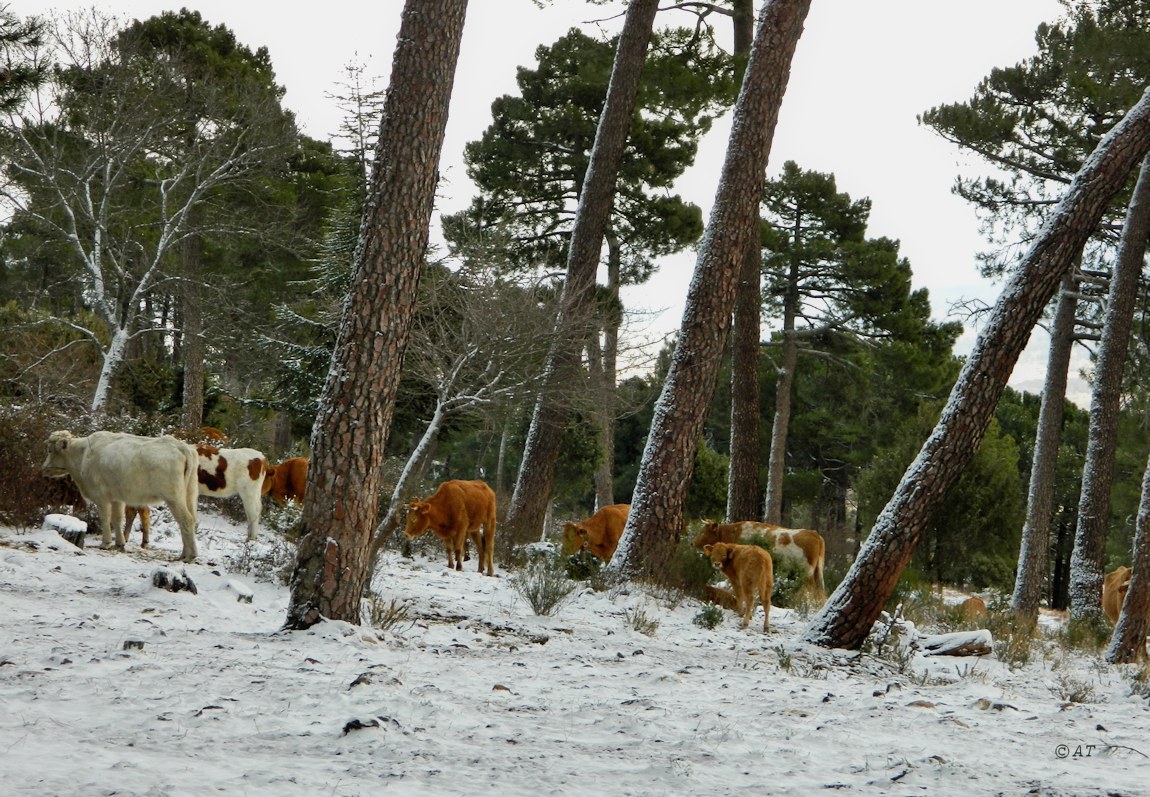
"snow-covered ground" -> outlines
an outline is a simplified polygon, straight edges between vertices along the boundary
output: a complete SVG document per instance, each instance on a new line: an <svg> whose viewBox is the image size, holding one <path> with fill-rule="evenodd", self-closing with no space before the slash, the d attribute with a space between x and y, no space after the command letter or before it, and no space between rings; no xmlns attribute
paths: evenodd
<svg viewBox="0 0 1150 797"><path fill-rule="evenodd" d="M243 528L201 507L201 560L187 569L199 592L172 592L151 586L154 571L174 561L180 539L163 511L156 513L152 550L140 550L137 535L124 553L75 548L50 529L25 533L0 528L0 795L116 795L120 797L226 795L599 795L1150 795L1150 709L1127 670L1048 647L1014 672L995 659L917 656L904 675L891 661L798 643L804 621L793 612L775 609L770 636L761 632L761 614L745 632L731 611L713 631L692 622L702 607L689 599L672 606L635 585L599 592L582 587L552 617L536 617L501 569L499 578L449 571L436 547L413 560L386 553L375 583L384 603L405 602L408 619L384 631L327 621L306 632L282 632L288 589L253 575L249 566L270 556L269 536L245 549ZM659 623L650 637L633 629L644 616Z"/></svg>

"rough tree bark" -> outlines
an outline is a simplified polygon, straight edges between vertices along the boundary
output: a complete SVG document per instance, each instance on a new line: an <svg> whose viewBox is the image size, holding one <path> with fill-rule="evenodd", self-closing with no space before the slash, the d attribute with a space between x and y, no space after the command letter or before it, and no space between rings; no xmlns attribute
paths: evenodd
<svg viewBox="0 0 1150 797"><path fill-rule="evenodd" d="M569 248L566 277L556 324L558 332L546 363L542 386L538 395L515 486L501 534L512 544L533 542L540 537L551 498L561 438L570 410L563 394L577 372L580 354L590 328L595 279L614 197L617 173L628 135L658 4L657 0L632 0L628 7L605 100L580 197Z"/></svg>
<svg viewBox="0 0 1150 797"><path fill-rule="evenodd" d="M1064 276L1052 327L1046 372L1033 454L1027 509L1011 606L1015 615L1024 621L1036 622L1047 568L1057 457L1060 444L1077 306L1077 291L1073 271Z"/></svg>
<svg viewBox="0 0 1150 797"><path fill-rule="evenodd" d="M753 236L744 253L739 281L736 291L731 339L731 365L730 454L726 516L728 522L756 519L759 515L760 371L759 367L761 315L761 250L759 236ZM734 54L741 79L753 40L754 20L752 0L734 0L732 11L734 34Z"/></svg>
<svg viewBox="0 0 1150 797"><path fill-rule="evenodd" d="M1104 622L1101 600L1105 563L1105 542L1110 510L1110 497L1117 444L1117 426L1121 400L1122 379L1150 226L1150 162L1144 162L1129 205L1109 290L1103 330L1097 358L1090 410L1089 433L1071 564L1070 589L1070 616L1071 620Z"/></svg>
<svg viewBox="0 0 1150 797"><path fill-rule="evenodd" d="M1150 619L1150 461L1148 461L1143 480L1141 498L1136 523L1131 580L1109 645L1104 655L1106 661L1116 664L1141 662L1147 658L1146 645L1147 626Z"/></svg>
<svg viewBox="0 0 1150 797"><path fill-rule="evenodd" d="M734 297L744 255L752 238L758 235L758 212L772 140L790 72L790 66L810 5L810 0L772 0L763 6L733 119L731 134L716 196L689 290L679 337L641 461L628 524L610 565L630 575L653 574L667 561L682 526L683 507L705 416L715 387L731 321Z"/></svg>
<svg viewBox="0 0 1150 797"><path fill-rule="evenodd" d="M1083 166L1001 294L958 379L939 422L878 519L850 571L802 635L806 641L828 647L859 648L866 639L937 507L976 452L1011 372L1040 315L1115 195L1123 188L1131 172L1150 149L1150 89L1106 136Z"/></svg>
<svg viewBox="0 0 1150 797"><path fill-rule="evenodd" d="M356 252L353 278L311 440L312 455L301 522L302 531L285 626L292 629L305 629L326 618L359 623L361 599L370 578L370 544L377 513L382 461L422 266L426 252L439 163L468 0L407 1L403 11L373 169Z"/></svg>

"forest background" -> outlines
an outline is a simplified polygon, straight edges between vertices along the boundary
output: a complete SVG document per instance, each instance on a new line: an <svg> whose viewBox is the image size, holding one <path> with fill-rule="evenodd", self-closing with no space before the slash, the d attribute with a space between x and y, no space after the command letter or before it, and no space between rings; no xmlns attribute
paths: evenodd
<svg viewBox="0 0 1150 797"><path fill-rule="evenodd" d="M35 105L12 104L4 139L9 215L4 228L0 290L4 330L0 376L13 434L42 440L59 415L148 432L208 422L277 458L304 453L330 356L382 97L368 67L353 60L332 93L341 113L339 137L305 136L290 110L270 53L191 12L144 18L128 26L97 13L58 18L57 63ZM462 150L475 193L441 221L443 243L433 254L421 285L421 311L388 444L388 511L445 477L484 477L505 497L514 480L558 292L564 242L614 53L601 25L546 41L505 98L483 112L490 126ZM772 428L786 297L802 296L804 341L785 444L784 518L789 524L819 528L828 541L832 568L844 568L930 429L959 369L959 325L938 320L894 229L872 234L872 201L840 191L834 175L789 162L772 168L763 206L761 425ZM586 515L604 493L628 500L669 356L669 346L650 345L649 324L629 300L668 259L691 251L702 232L702 210L670 189L692 165L700 133L721 124L734 96L729 53L688 24L681 32L664 31L645 88L650 130L625 182L615 245L606 247L596 345L587 349L560 455L552 519ZM977 588L1010 588L1021 535L1039 402L1033 394L1008 391L977 459L918 549L912 575ZM987 275L1001 269L1036 230L1049 195L1131 100L1118 86L1089 134L1053 153L1059 169L1005 169L1024 182L977 183L984 172L966 172L965 191L984 223ZM1128 560L1146 447L1141 408L1145 394L1134 373L1127 386L1107 542L1109 565ZM1063 604L1087 432L1086 413L1069 403L1062 432L1049 590L1052 606ZM686 510L691 520L727 513L731 378L725 373L712 403ZM980 153L1002 168L1006 156L946 115L942 95L921 107L925 120L956 153ZM1144 59L1111 43L1098 45L1098 62L1144 86ZM601 373L614 339L620 361L631 365L605 397L591 380ZM34 494L16 484L4 490L13 516L27 512ZM196 75L175 80L154 70L157 52ZM538 143L561 133L567 158L540 159ZM1103 271L1116 242L1103 231L1090 255ZM987 97L1010 89L986 83L967 110L989 114ZM1034 71L1064 54L1053 43L1038 54ZM1020 185L1030 193L1006 212L996 190L1018 198ZM767 467L772 438L762 435L759 460ZM599 436L609 409L610 442ZM595 480L609 462L610 485ZM81 187L75 174L98 176Z"/></svg>

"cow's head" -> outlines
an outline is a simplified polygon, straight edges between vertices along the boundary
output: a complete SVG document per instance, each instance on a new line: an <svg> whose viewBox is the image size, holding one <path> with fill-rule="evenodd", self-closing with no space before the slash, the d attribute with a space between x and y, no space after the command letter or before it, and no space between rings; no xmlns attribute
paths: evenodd
<svg viewBox="0 0 1150 797"><path fill-rule="evenodd" d="M47 456L42 466L42 474L49 478L63 478L70 475L66 453L75 438L69 431L56 431L51 433L48 440L48 451Z"/></svg>
<svg viewBox="0 0 1150 797"><path fill-rule="evenodd" d="M261 494L265 495L269 493L274 485L276 468L278 466L272 466L268 464L265 470L263 480L261 487Z"/></svg>
<svg viewBox="0 0 1150 797"><path fill-rule="evenodd" d="M414 499L409 505L405 533L408 538L414 538L426 532L430 525L430 516L431 508L428 502Z"/></svg>
<svg viewBox="0 0 1150 797"><path fill-rule="evenodd" d="M718 529L718 522L710 519L704 519L702 528L692 541L692 545L697 549L703 550L705 546L714 544L720 541Z"/></svg>
<svg viewBox="0 0 1150 797"><path fill-rule="evenodd" d="M561 541L561 552L563 556L573 556L580 552L586 544L587 532L585 528L580 524L572 522L565 523Z"/></svg>
<svg viewBox="0 0 1150 797"><path fill-rule="evenodd" d="M709 544L704 546L703 551L710 559L714 570L721 571L725 565L733 559L734 552L730 544L719 542L721 543Z"/></svg>

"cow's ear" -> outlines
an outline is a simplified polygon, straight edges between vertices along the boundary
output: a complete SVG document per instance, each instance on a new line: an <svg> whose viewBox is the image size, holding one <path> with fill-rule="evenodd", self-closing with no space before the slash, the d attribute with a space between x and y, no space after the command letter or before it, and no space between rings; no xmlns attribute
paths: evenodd
<svg viewBox="0 0 1150 797"><path fill-rule="evenodd" d="M714 545L708 544L703 547L703 553L709 556L712 552Z"/></svg>
<svg viewBox="0 0 1150 797"><path fill-rule="evenodd" d="M575 533L581 538L585 540L588 536L588 530L580 526L576 526Z"/></svg>

